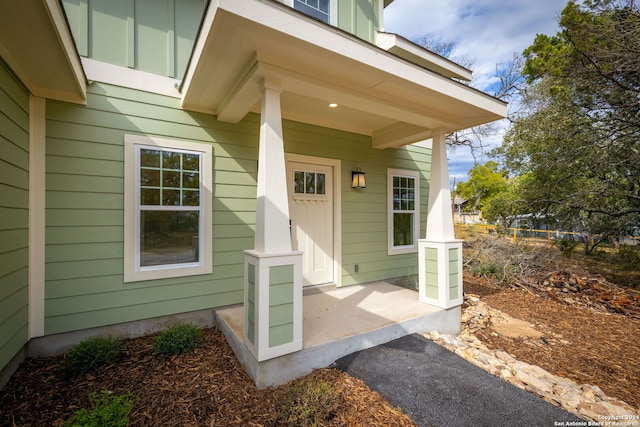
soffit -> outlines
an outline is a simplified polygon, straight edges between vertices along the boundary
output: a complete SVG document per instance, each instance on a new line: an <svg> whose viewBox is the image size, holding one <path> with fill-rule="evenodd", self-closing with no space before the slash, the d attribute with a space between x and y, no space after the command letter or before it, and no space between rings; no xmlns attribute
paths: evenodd
<svg viewBox="0 0 640 427"><path fill-rule="evenodd" d="M56 0L43 0L39 1L4 1L2 7L4 11L0 15L0 54L5 61L33 95L41 97L78 103L84 103L86 99L86 83L84 73L60 3Z"/></svg>
<svg viewBox="0 0 640 427"><path fill-rule="evenodd" d="M430 137L433 129L440 128L450 132L502 118L506 115L506 104L487 95L396 56L340 30L305 17L284 5L268 0L221 0L210 3L181 88L183 108L217 115L220 121L238 122L250 111L259 112L261 88L265 79L278 82L282 88L281 103L283 118L350 131L372 136L374 146L382 148L399 146ZM338 108L329 108L328 103L338 103Z"/></svg>

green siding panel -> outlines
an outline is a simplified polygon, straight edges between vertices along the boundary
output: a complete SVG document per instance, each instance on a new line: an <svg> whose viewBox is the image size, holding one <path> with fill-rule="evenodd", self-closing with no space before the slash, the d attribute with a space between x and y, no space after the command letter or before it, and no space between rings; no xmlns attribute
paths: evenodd
<svg viewBox="0 0 640 427"><path fill-rule="evenodd" d="M7 319L0 326L0 337L2 337L0 348L0 366L5 367L24 345L28 340L28 310L27 306L23 306L20 310L13 315L7 318L7 312L2 317Z"/></svg>
<svg viewBox="0 0 640 427"><path fill-rule="evenodd" d="M255 174L257 154L258 130L256 117L252 115L238 125L220 124L211 116L189 113L181 110L178 101L171 98L124 88L94 83L90 88L86 107L51 101L47 102L46 247L46 276L45 333L56 333L239 303L243 301L243 250L253 248L255 214ZM214 168L220 158L221 170L219 176L225 183L218 183L218 172L214 173L214 210L213 217L214 271L208 275L130 283L123 283L124 221L124 136L128 133L191 140L214 146ZM245 178L247 166L253 168L254 177L246 180L246 190L234 191L237 182ZM223 197L215 197L219 188Z"/></svg>
<svg viewBox="0 0 640 427"><path fill-rule="evenodd" d="M458 281L459 283L459 268L458 264L459 250L455 248L449 248L449 291L451 299L458 299L460 291Z"/></svg>
<svg viewBox="0 0 640 427"><path fill-rule="evenodd" d="M294 265L282 265L269 267L269 346L271 347L291 342L293 339L293 314L294 310L293 297L294 288L293 279Z"/></svg>
<svg viewBox="0 0 640 427"><path fill-rule="evenodd" d="M276 283L270 285L270 306L273 306L283 304L293 303L294 295L293 275L291 275L286 283Z"/></svg>
<svg viewBox="0 0 640 427"><path fill-rule="evenodd" d="M24 248L28 247L28 233L23 229L17 229L14 228L6 230L0 230L0 255L16 250L16 248Z"/></svg>
<svg viewBox="0 0 640 427"><path fill-rule="evenodd" d="M181 79L188 63L198 29L204 12L206 0L63 0L63 5L80 55L117 65L130 67L156 74Z"/></svg>
<svg viewBox="0 0 640 427"><path fill-rule="evenodd" d="M183 313L195 310L202 310L217 306L223 306L235 304L242 300L243 292L239 290L225 293L218 293L215 297L211 295L161 301L154 301L141 305L131 306L123 305L110 309L78 312L68 315L50 316L46 319L45 334L52 334L112 324L114 319L119 319L119 322L127 322L155 317L160 313L167 315Z"/></svg>
<svg viewBox="0 0 640 427"><path fill-rule="evenodd" d="M122 66L134 66L129 61L130 39L133 35L126 18L131 14L129 0L86 0L89 6L87 10L89 14L88 21L88 56L94 59Z"/></svg>
<svg viewBox="0 0 640 427"><path fill-rule="evenodd" d="M426 265L425 280L425 296L429 298L438 299L438 265L437 261L438 253L437 249L433 248L425 248L425 261Z"/></svg>
<svg viewBox="0 0 640 427"><path fill-rule="evenodd" d="M286 324L293 324L294 303L285 304L274 306L269 307L269 323L270 327L278 326Z"/></svg>
<svg viewBox="0 0 640 427"><path fill-rule="evenodd" d="M29 94L0 60L0 242L0 371L16 355L28 340L28 275L29 171Z"/></svg>
<svg viewBox="0 0 640 427"><path fill-rule="evenodd" d="M290 343L293 339L293 323L276 326L270 328L269 337L269 347L274 347L276 346Z"/></svg>
<svg viewBox="0 0 640 427"><path fill-rule="evenodd" d="M97 83L90 85L87 107L51 101L47 102L46 247L46 333L55 333L243 302L244 250L253 248L255 222L259 116L251 113L238 124L219 123L213 116L180 110L178 99ZM124 184L123 141L127 133L194 141L213 145L213 254L214 270L210 275L131 283L123 283ZM342 257L342 283L348 285L403 276L417 273L417 254L387 256L387 200L386 177L388 167L423 171L421 181L421 217L426 219L430 151L419 147L379 150L371 148L371 137L284 120L285 152L341 159L342 224L343 234ZM368 188L358 193L350 188L350 171L358 167L367 173ZM277 306L291 302L278 295ZM426 222L422 219L420 235L424 235ZM354 273L353 264L360 264L360 273ZM274 283L282 281L274 275Z"/></svg>
<svg viewBox="0 0 640 427"><path fill-rule="evenodd" d="M269 282L271 286L271 289L278 287L273 285L281 285L279 284L289 285L293 283L293 275L294 265L283 265L277 266L270 267L269 272ZM293 289L290 291L293 292Z"/></svg>
<svg viewBox="0 0 640 427"><path fill-rule="evenodd" d="M355 35L371 43L375 43L376 31L380 29L380 0L340 0L338 4L338 26L342 29Z"/></svg>

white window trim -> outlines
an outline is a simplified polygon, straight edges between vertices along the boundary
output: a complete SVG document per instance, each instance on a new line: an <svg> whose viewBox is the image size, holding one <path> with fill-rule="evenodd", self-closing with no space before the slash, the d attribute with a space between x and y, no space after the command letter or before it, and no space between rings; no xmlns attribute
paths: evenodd
<svg viewBox="0 0 640 427"><path fill-rule="evenodd" d="M130 282L206 274L212 273L212 172L212 165L213 151L212 146L207 144L129 134L124 136L125 152L125 161L124 182L125 186L124 215L124 282ZM199 240L201 257L199 263L179 264L141 268L139 264L138 242L139 230L138 205L139 197L137 181L138 181L136 151L137 146L152 146L162 148L191 151L202 153L201 188L201 196L202 210L200 235L205 237Z"/></svg>
<svg viewBox="0 0 640 427"><path fill-rule="evenodd" d="M418 171L395 169L387 169L387 180L388 222L388 255L392 255L414 253L418 253L418 241L420 234L420 174ZM415 179L415 192L414 237L414 245L394 246L393 243L394 237L393 233L394 229L393 224L393 177L406 177Z"/></svg>

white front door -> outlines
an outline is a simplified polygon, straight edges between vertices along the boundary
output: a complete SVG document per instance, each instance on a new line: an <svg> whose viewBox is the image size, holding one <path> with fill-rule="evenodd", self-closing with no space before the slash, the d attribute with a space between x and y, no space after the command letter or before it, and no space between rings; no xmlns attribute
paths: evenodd
<svg viewBox="0 0 640 427"><path fill-rule="evenodd" d="M303 284L307 286L334 282L334 256L333 183L334 175L332 166L319 164L287 161L287 177L292 239L293 249L303 252Z"/></svg>

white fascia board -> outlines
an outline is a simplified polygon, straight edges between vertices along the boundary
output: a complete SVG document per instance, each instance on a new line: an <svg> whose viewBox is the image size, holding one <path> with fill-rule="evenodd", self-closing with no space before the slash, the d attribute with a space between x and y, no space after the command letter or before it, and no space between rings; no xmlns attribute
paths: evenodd
<svg viewBox="0 0 640 427"><path fill-rule="evenodd" d="M282 4L263 0L219 0L211 3L209 12L216 7L243 18L309 43L326 50L361 63L364 66L368 66L389 73L389 78L399 78L419 85L486 110L506 118L506 103L486 94L404 60L350 34L311 19L305 19L290 8ZM206 32L199 37L206 38Z"/></svg>
<svg viewBox="0 0 640 427"><path fill-rule="evenodd" d="M58 37L61 47L65 53L66 58L69 66L72 69L76 82L84 100L86 101L86 77L72 36L67 21L66 16L62 8L60 0L45 0L45 6Z"/></svg>
<svg viewBox="0 0 640 427"><path fill-rule="evenodd" d="M181 95L177 88L177 82L175 79L146 72L91 59L84 57L81 59L89 81L95 81L114 85L168 96L180 99Z"/></svg>
<svg viewBox="0 0 640 427"><path fill-rule="evenodd" d="M191 57L188 64L179 89L182 94L181 99L181 105L184 109L184 94L188 93L192 82L194 70L200 62L203 54L205 44L207 43L208 36L212 29L214 20L219 8L219 0L210 0L208 7L205 10L205 14L203 19L193 47ZM208 110L203 112L211 113Z"/></svg>
<svg viewBox="0 0 640 427"><path fill-rule="evenodd" d="M384 50L423 67L439 73L450 78L456 78L467 81L471 81L472 75L471 71L447 59L411 42L403 37L391 33L377 32L376 37L376 45Z"/></svg>

